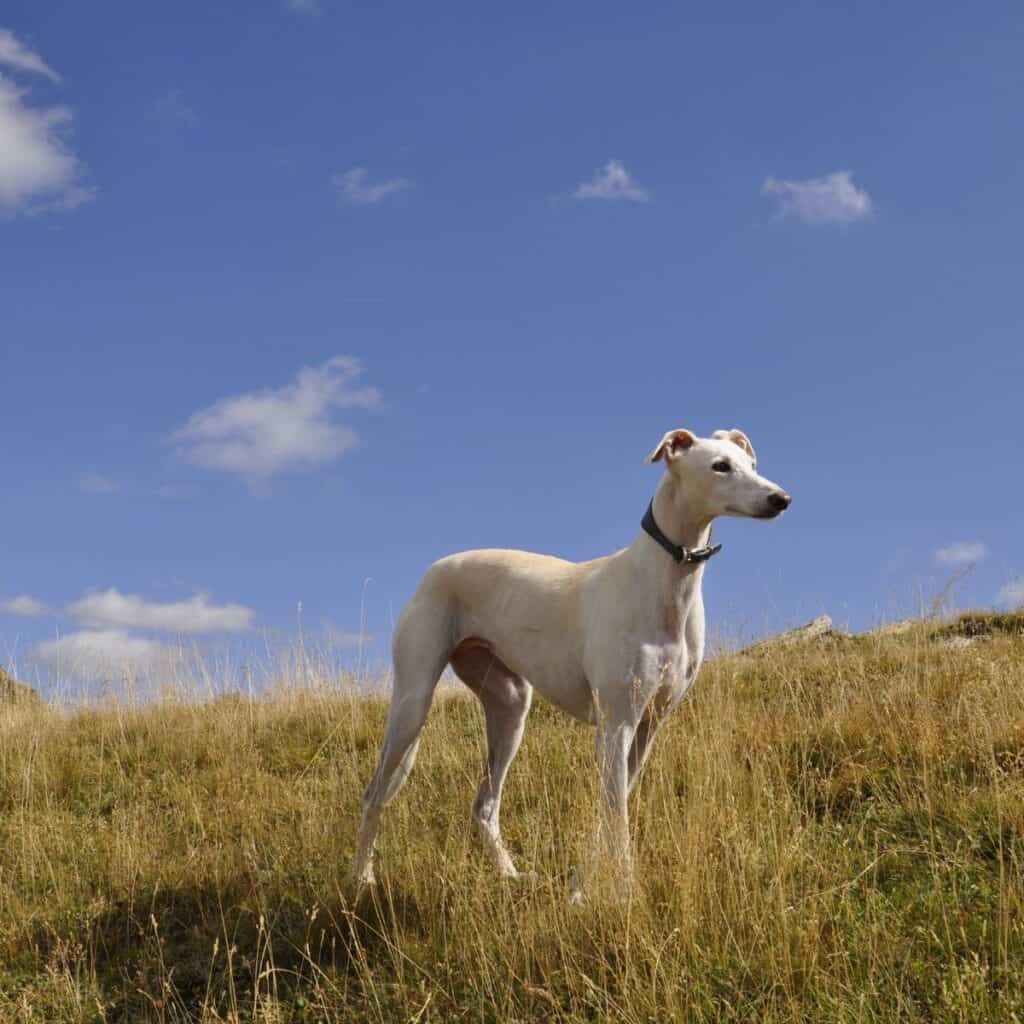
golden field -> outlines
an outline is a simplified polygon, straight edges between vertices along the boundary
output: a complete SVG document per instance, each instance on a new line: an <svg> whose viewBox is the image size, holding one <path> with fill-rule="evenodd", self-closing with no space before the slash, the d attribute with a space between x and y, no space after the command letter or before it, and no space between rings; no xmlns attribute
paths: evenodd
<svg viewBox="0 0 1024 1024"><path fill-rule="evenodd" d="M0 706L0 1022L300 1022L1024 1021L1024 616L974 616L945 626L919 623L900 633L831 638L719 657L706 665L689 698L664 727L631 807L638 879L628 903L596 878L584 906L567 906L568 877L590 848L598 800L590 731L537 702L505 792L502 829L521 866L537 871L535 882L510 885L495 877L468 814L484 761L482 716L473 697L445 690L434 703L414 775L383 818L376 896L357 896L348 878L362 789L373 769L387 705L341 679L303 676L302 686L282 683L255 699L232 695L200 701L183 683L154 702L62 709L23 699Z"/></svg>

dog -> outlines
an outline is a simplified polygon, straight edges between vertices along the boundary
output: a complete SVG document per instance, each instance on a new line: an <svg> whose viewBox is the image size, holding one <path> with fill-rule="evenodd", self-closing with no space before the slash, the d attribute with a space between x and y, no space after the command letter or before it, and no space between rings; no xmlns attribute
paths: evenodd
<svg viewBox="0 0 1024 1024"><path fill-rule="evenodd" d="M664 463L664 473L633 543L614 554L580 563L517 550L472 550L442 558L430 567L398 620L393 639L394 688L377 769L365 791L354 873L359 886L374 885L374 847L383 808L395 796L410 774L438 678L448 664L483 705L488 753L485 771L472 811L490 857L503 877L520 876L501 836L499 818L503 783L521 741L534 690L572 717L595 726L603 798L599 834L604 850L622 865L624 877L631 878L628 798L649 755L657 728L692 686L705 654L705 617L701 589L705 565L721 546L710 546L711 524L719 515L773 519L791 504L790 494L757 473L755 449L742 430L717 431L709 438L700 438L687 429L668 431L645 461Z"/></svg>

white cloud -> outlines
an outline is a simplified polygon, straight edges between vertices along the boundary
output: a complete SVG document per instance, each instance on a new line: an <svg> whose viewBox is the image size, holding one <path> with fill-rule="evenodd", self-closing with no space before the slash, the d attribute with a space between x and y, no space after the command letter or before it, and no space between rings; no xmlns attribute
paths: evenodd
<svg viewBox="0 0 1024 1024"><path fill-rule="evenodd" d="M622 200L643 203L649 202L653 197L651 193L635 181L620 161L611 159L587 181L580 183L572 194L572 198L579 200L601 199L606 200Z"/></svg>
<svg viewBox="0 0 1024 1024"><path fill-rule="evenodd" d="M196 119L195 111L183 100L180 90L176 89L170 89L157 98L149 107L148 116L150 120L169 128L187 125L194 123Z"/></svg>
<svg viewBox="0 0 1024 1024"><path fill-rule="evenodd" d="M368 173L366 167L356 167L347 171L334 174L333 182L341 198L346 204L356 206L374 205L394 194L411 188L413 184L410 180L400 177L372 184L367 181Z"/></svg>
<svg viewBox="0 0 1024 1024"><path fill-rule="evenodd" d="M938 564L949 566L956 566L975 563L985 558L988 552L985 544L977 541L966 541L954 543L939 549L935 552L935 559Z"/></svg>
<svg viewBox="0 0 1024 1024"><path fill-rule="evenodd" d="M96 190L81 184L82 165L64 141L64 135L72 120L72 112L65 106L40 107L27 103L27 91L0 74L0 214L38 213L49 210L70 210L96 197ZM39 56L25 47L7 30L0 30L0 64L16 71L41 74L56 82L60 79Z"/></svg>
<svg viewBox="0 0 1024 1024"><path fill-rule="evenodd" d="M185 425L171 436L179 445L179 456L196 465L239 474L258 485L280 470L297 465L318 465L334 460L355 446L358 440L354 430L331 419L334 409L358 407L369 408L378 405L381 396L375 388L355 388L355 380L364 372L361 363L353 357L336 356L317 368L302 368L293 383L276 390L266 390L225 398L193 414Z"/></svg>
<svg viewBox="0 0 1024 1024"><path fill-rule="evenodd" d="M178 649L144 638L131 635L121 630L88 630L69 634L39 644L35 649L36 656L59 674L95 679L100 679L169 669L180 656Z"/></svg>
<svg viewBox="0 0 1024 1024"><path fill-rule="evenodd" d="M243 631L252 627L253 611L239 604L217 605L210 604L204 595L197 595L186 601L167 603L151 603L136 595L124 594L113 588L102 592L88 595L68 607L68 615L85 625L105 629L131 627L162 630L179 633L229 632Z"/></svg>
<svg viewBox="0 0 1024 1024"><path fill-rule="evenodd" d="M60 83L60 78L55 71L46 64L38 54L30 50L15 37L9 30L0 29L0 66L6 66L18 71L39 73L49 78L56 83Z"/></svg>
<svg viewBox="0 0 1024 1024"><path fill-rule="evenodd" d="M87 471L79 474L78 481L80 492L87 494L112 494L121 490L121 484L117 481L104 476L98 473Z"/></svg>
<svg viewBox="0 0 1024 1024"><path fill-rule="evenodd" d="M996 603L1014 608L1020 607L1024 607L1024 577L1002 587L996 597Z"/></svg>
<svg viewBox="0 0 1024 1024"><path fill-rule="evenodd" d="M869 217L873 209L871 199L867 192L855 186L851 172L842 170L821 177L797 181L781 180L770 177L763 182L761 193L777 200L779 218L793 218L808 224L838 224L849 223Z"/></svg>
<svg viewBox="0 0 1024 1024"><path fill-rule="evenodd" d="M324 638L328 645L347 648L353 647L368 646L373 642L370 634L341 630L330 624L324 626Z"/></svg>
<svg viewBox="0 0 1024 1024"><path fill-rule="evenodd" d="M0 612L28 617L44 616L50 611L44 603L28 595L19 595L6 601L0 602Z"/></svg>

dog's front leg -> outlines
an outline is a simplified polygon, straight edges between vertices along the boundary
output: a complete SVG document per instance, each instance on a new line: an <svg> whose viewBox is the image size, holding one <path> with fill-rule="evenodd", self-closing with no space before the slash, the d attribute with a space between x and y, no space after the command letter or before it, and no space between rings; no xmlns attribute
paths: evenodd
<svg viewBox="0 0 1024 1024"><path fill-rule="evenodd" d="M612 861L615 866L628 873L631 863L628 815L628 753L632 742L634 729L626 723L611 723L605 722L598 726L596 743L602 790L602 801L600 823L601 852Z"/></svg>
<svg viewBox="0 0 1024 1024"><path fill-rule="evenodd" d="M599 719L596 737L596 750L600 772L601 800L597 852L605 867L611 871L613 886L624 896L628 897L632 881L632 863L628 817L629 774L628 757L635 729L634 724L607 720ZM583 899L582 880L575 872L571 884L570 903L578 903Z"/></svg>
<svg viewBox="0 0 1024 1024"><path fill-rule="evenodd" d="M606 718L599 718L595 743L601 783L601 802L595 854L602 861L601 866L610 870L613 885L623 895L628 897L632 880L632 864L628 817L629 775L629 753L635 728L631 723L609 722ZM589 876L595 864L585 871L574 870L570 882L570 904L582 903L584 896L583 886L584 876Z"/></svg>

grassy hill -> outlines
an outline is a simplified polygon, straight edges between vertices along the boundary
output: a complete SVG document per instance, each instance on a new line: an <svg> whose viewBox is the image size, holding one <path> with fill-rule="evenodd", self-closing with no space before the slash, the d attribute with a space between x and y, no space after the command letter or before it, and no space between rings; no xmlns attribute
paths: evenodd
<svg viewBox="0 0 1024 1024"><path fill-rule="evenodd" d="M706 666L691 697L664 729L632 807L639 882L630 905L618 905L598 884L583 907L566 906L568 871L585 857L597 805L590 731L537 704L506 790L503 824L510 845L540 876L534 885L511 886L496 879L470 824L469 807L483 764L482 716L471 696L436 700L412 780L384 817L377 900L357 900L347 879L362 788L372 769L386 709L383 702L347 694L334 680L303 691L283 689L256 701L230 697L206 703L168 698L156 705L64 713L26 702L0 706L0 1022L297 1021L1020 1021L1024 1013L1024 623L1013 616L864 637L841 636L728 656Z"/></svg>
<svg viewBox="0 0 1024 1024"><path fill-rule="evenodd" d="M23 704L27 703L32 704L39 702L38 696L33 689L25 684L19 682L9 675L4 669L0 666L0 705Z"/></svg>

